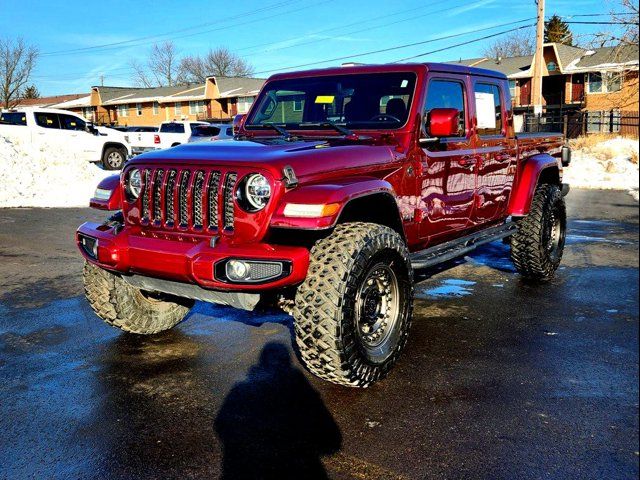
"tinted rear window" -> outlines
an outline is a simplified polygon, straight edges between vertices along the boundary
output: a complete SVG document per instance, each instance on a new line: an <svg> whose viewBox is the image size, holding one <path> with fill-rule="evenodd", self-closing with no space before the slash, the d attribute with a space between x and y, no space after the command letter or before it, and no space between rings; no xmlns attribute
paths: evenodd
<svg viewBox="0 0 640 480"><path fill-rule="evenodd" d="M45 128L60 129L59 119L57 114L45 112L37 112L33 115L35 115L36 124L41 127Z"/></svg>
<svg viewBox="0 0 640 480"><path fill-rule="evenodd" d="M184 124L178 123L167 123L161 125L160 130L161 133L185 133L185 128Z"/></svg>
<svg viewBox="0 0 640 480"><path fill-rule="evenodd" d="M219 134L221 130L217 127L211 126L196 126L192 131L192 135L198 137L202 137L215 136Z"/></svg>
<svg viewBox="0 0 640 480"><path fill-rule="evenodd" d="M0 123L15 125L19 125L26 126L27 122L26 121L26 114L22 112L7 112L0 114Z"/></svg>

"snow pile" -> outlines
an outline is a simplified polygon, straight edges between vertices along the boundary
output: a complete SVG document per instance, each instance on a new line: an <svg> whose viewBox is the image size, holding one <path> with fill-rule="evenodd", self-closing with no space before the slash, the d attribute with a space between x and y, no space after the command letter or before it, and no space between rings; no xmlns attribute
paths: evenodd
<svg viewBox="0 0 640 480"><path fill-rule="evenodd" d="M637 140L619 137L613 139L605 140L589 145L587 141L582 146L579 140L574 147L571 165L564 172L564 181L568 183L574 188L603 189L613 189L626 190L638 200L639 179L638 156L639 147Z"/></svg>
<svg viewBox="0 0 640 480"><path fill-rule="evenodd" d="M0 203L0 208L17 207L87 207L98 183L104 178L115 173L105 171L93 164L74 155L68 151L50 146L39 148L27 141L0 136Z"/></svg>

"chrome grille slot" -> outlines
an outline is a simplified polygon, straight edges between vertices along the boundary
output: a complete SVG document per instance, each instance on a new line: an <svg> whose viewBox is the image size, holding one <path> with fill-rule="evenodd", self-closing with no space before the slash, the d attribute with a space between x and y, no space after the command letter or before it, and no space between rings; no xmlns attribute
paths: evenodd
<svg viewBox="0 0 640 480"><path fill-rule="evenodd" d="M176 184L177 173L174 169L168 172L168 178L165 191L165 223L169 226L173 226L175 223L175 201L174 196Z"/></svg>
<svg viewBox="0 0 640 480"><path fill-rule="evenodd" d="M226 174L223 190L224 205L223 224L224 229L231 230L234 228L234 189L237 178L237 174L231 172Z"/></svg>
<svg viewBox="0 0 640 480"><path fill-rule="evenodd" d="M193 208L193 224L194 228L202 228L203 224L203 205L202 201L204 182L204 171L197 171L194 178L192 202Z"/></svg>
<svg viewBox="0 0 640 480"><path fill-rule="evenodd" d="M161 222L162 218L162 201L161 197L164 178L164 171L160 169L156 171L155 175L153 191L153 218L155 222Z"/></svg>
<svg viewBox="0 0 640 480"><path fill-rule="evenodd" d="M187 228L188 226L188 197L189 181L191 173L189 170L183 170L180 177L179 194L179 220L178 222L180 227Z"/></svg>
<svg viewBox="0 0 640 480"><path fill-rule="evenodd" d="M213 171L210 175L208 185L208 191L207 195L208 201L208 227L211 229L218 229L219 203L218 196L219 198L220 178L221 176L219 171Z"/></svg>
<svg viewBox="0 0 640 480"><path fill-rule="evenodd" d="M147 222L150 218L150 199L151 171L150 169L145 169L142 174L143 176L142 182L143 186L141 194L142 198L142 220Z"/></svg>

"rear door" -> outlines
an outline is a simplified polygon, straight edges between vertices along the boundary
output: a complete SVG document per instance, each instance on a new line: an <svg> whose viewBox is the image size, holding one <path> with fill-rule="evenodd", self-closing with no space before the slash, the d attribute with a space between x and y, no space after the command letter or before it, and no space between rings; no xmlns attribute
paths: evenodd
<svg viewBox="0 0 640 480"><path fill-rule="evenodd" d="M506 212L511 191L516 160L516 142L509 130L508 116L512 115L511 106L507 106L508 97L505 92L504 83L498 79L484 78L474 79L474 105L476 121L475 136L475 143L478 162L477 167L478 174L475 207L473 211L472 220L474 224L481 224L498 220L504 216Z"/></svg>
<svg viewBox="0 0 640 480"><path fill-rule="evenodd" d="M476 186L475 157L470 119L467 78L463 76L434 74L429 77L427 89L427 97L425 107L425 119L435 108L454 108L460 111L460 128L457 135L449 138L442 138L438 141L422 148L423 152L421 170L418 178L421 195L420 209L422 210L421 237L431 243L443 241L469 226Z"/></svg>
<svg viewBox="0 0 640 480"><path fill-rule="evenodd" d="M33 131L33 142L40 148L63 150L67 151L69 139L62 131L58 115L56 113L37 111L33 112L35 124Z"/></svg>

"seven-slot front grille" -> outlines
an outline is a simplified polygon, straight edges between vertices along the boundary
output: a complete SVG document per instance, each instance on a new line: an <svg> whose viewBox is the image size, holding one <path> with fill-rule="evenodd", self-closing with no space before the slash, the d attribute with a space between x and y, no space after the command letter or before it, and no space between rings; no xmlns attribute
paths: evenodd
<svg viewBox="0 0 640 480"><path fill-rule="evenodd" d="M201 230L206 227L210 230L224 229L228 231L233 230L235 212L234 191L238 175L234 172L207 171L196 169L157 169L143 168L142 173L143 186L141 194L141 217L142 223L152 222L153 226L172 228L177 225L180 229L193 230Z"/></svg>

